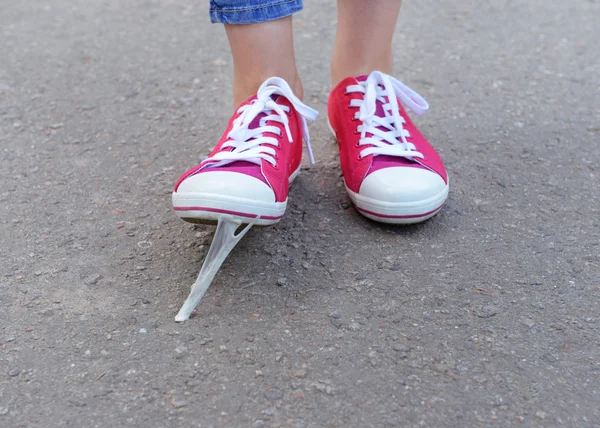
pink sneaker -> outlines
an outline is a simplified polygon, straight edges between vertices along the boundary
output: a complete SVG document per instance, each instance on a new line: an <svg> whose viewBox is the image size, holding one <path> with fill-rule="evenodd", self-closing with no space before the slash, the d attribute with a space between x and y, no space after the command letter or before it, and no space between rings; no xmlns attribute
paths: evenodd
<svg viewBox="0 0 600 428"><path fill-rule="evenodd" d="M399 81L381 72L375 71L368 76L345 79L331 92L328 105L328 114L330 126L339 143L341 166L348 194L358 211L366 217L383 223L406 224L421 222L435 215L446 201L449 189L447 173L440 157L418 130L406 113L400 101L417 114L423 114L428 108L428 104L422 97Z"/></svg>
<svg viewBox="0 0 600 428"><path fill-rule="evenodd" d="M257 94L241 105L230 120L227 129L220 141L207 159L181 176L175 185L172 197L174 211L184 220L194 222L216 222L222 214L230 215L244 224L257 217L261 217L255 224L270 225L279 222L286 210L289 184L299 174L302 154L302 138L306 142L311 162L313 158L310 146L306 119L314 120L318 113L304 104L295 96L287 83L282 78L272 77L262 84Z"/></svg>

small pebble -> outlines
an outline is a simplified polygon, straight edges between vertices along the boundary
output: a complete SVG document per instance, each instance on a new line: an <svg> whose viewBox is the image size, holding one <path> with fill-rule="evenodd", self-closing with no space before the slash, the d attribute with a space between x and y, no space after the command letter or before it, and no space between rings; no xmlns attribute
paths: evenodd
<svg viewBox="0 0 600 428"><path fill-rule="evenodd" d="M307 373L307 370L303 369L301 369L294 372L294 376L298 378L302 378L306 377Z"/></svg>
<svg viewBox="0 0 600 428"><path fill-rule="evenodd" d="M289 308L296 308L300 307L300 306L299 302L295 299L293 298L289 298L288 300L287 298L285 305Z"/></svg>
<svg viewBox="0 0 600 428"><path fill-rule="evenodd" d="M528 327L531 328L535 325L535 323L532 319L528 318L522 318L522 323Z"/></svg>
<svg viewBox="0 0 600 428"><path fill-rule="evenodd" d="M177 398L173 398L172 403L175 408L179 408L183 407L187 405L187 401L183 400L185 399Z"/></svg>
<svg viewBox="0 0 600 428"><path fill-rule="evenodd" d="M397 352L402 352L406 353L410 351L410 347L406 346L408 345L398 343L393 345L393 350Z"/></svg>
<svg viewBox="0 0 600 428"><path fill-rule="evenodd" d="M96 274L89 275L84 281L85 284L88 285L95 285L103 278L101 274L95 273Z"/></svg>
<svg viewBox="0 0 600 428"><path fill-rule="evenodd" d="M314 383L313 386L316 389L321 392L323 392L328 395L334 395L334 390L332 386L322 382L322 381L317 382L319 383Z"/></svg>
<svg viewBox="0 0 600 428"><path fill-rule="evenodd" d="M480 375L475 375L477 376L473 376L473 378L477 383L482 384L486 383L488 379L484 376Z"/></svg>
<svg viewBox="0 0 600 428"><path fill-rule="evenodd" d="M14 367L8 371L8 375L11 377L15 377L19 375L21 372L21 371L20 367Z"/></svg>
<svg viewBox="0 0 600 428"><path fill-rule="evenodd" d="M338 319L333 318L330 320L332 325L339 329L342 326L342 322Z"/></svg>
<svg viewBox="0 0 600 428"><path fill-rule="evenodd" d="M486 305L482 307L481 311L478 312L477 315L480 318L490 318L494 316L498 313L497 309L494 306L490 305Z"/></svg>
<svg viewBox="0 0 600 428"><path fill-rule="evenodd" d="M358 331L362 329L362 325L356 322L352 322L354 323L349 324L349 326L348 326L351 331Z"/></svg>
<svg viewBox="0 0 600 428"><path fill-rule="evenodd" d="M137 246L140 248L146 249L152 247L152 242L148 241L141 241L137 243Z"/></svg>
<svg viewBox="0 0 600 428"><path fill-rule="evenodd" d="M272 389L273 390L269 390L265 391L264 395L268 400L275 401L280 399L283 398L283 394L282 392L278 390Z"/></svg>

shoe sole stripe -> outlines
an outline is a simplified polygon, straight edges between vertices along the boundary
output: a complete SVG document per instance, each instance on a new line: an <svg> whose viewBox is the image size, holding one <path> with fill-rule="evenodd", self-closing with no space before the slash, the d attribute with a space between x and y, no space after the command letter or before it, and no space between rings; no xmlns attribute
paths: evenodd
<svg viewBox="0 0 600 428"><path fill-rule="evenodd" d="M222 209L208 207L192 206L177 206L173 208L176 211L197 211L212 212L222 214L226 214L248 218L255 218L258 216L256 214L252 214L234 211ZM276 216L260 215L261 220L277 220L281 219L284 215Z"/></svg>
<svg viewBox="0 0 600 428"><path fill-rule="evenodd" d="M420 214L406 215L390 215L377 213L369 210L364 209L356 205L355 206L357 210L377 217L384 218L408 219L419 218L429 216L439 211L443 207L444 203L437 208L428 212Z"/></svg>

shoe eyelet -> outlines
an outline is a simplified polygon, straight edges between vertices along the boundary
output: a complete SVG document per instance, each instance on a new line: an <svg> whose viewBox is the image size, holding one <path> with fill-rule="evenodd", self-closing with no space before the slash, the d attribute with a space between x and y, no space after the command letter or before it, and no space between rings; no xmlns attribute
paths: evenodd
<svg viewBox="0 0 600 428"><path fill-rule="evenodd" d="M361 132L357 129L356 128L353 132L354 134L359 135L360 133Z"/></svg>

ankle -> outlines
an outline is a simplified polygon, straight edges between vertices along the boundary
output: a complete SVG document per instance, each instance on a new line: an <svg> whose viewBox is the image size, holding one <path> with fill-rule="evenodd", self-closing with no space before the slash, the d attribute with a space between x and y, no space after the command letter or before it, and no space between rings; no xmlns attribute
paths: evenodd
<svg viewBox="0 0 600 428"><path fill-rule="evenodd" d="M362 60L358 60L338 55L334 52L331 61L331 77L332 87L334 87L347 77L354 77L362 75L367 75L376 70L392 75L393 71L393 62L391 58L391 51L389 56L385 56L381 58L370 58Z"/></svg>
<svg viewBox="0 0 600 428"><path fill-rule="evenodd" d="M275 73L262 73L254 78L248 78L248 76L241 78L234 77L234 83L233 100L234 108L236 108L252 96L256 94L259 88L266 79L276 76L283 78L290 86L294 94L301 100L303 100L304 93L302 83L297 73L287 76Z"/></svg>
<svg viewBox="0 0 600 428"><path fill-rule="evenodd" d="M304 99L304 93L303 86L301 80L297 74L295 80L293 84L290 82L289 83L294 93L299 99L303 101Z"/></svg>

